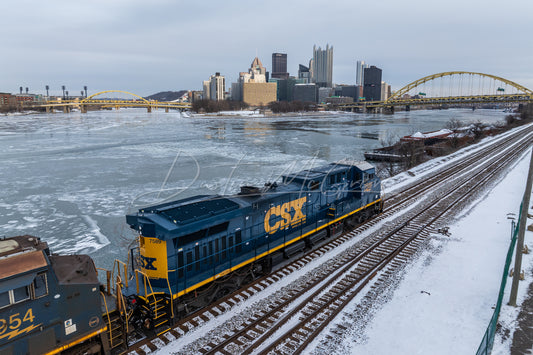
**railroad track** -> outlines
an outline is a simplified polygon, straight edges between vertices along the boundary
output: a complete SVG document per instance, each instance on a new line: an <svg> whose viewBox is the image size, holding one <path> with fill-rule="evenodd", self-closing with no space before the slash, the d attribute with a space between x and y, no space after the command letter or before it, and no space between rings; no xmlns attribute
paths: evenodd
<svg viewBox="0 0 533 355"><path fill-rule="evenodd" d="M298 354L314 340L335 318L383 269L387 268L386 275L390 275L416 252L419 246L432 231L431 226L450 210L477 192L476 188L482 185L501 172L502 167L514 161L516 152L503 156L499 159L484 167L461 185L448 192L444 198L440 198L428 208L422 210L395 231L386 236L383 243L371 249L358 264L356 268L347 273L339 272L344 276L323 295L315 294L310 301L306 300L302 303L307 311L302 311L298 323L281 333L276 335L273 327L250 345L241 353L248 354L257 348L259 354L279 353L284 354ZM290 320L293 314L279 320L278 324L284 324ZM385 279L383 278L374 284L374 288L381 286ZM264 346L274 335L276 340L269 345ZM527 148L530 144L523 144L521 151Z"/></svg>
<svg viewBox="0 0 533 355"><path fill-rule="evenodd" d="M289 352L298 353L302 349L350 302L379 274L378 280L384 280L413 255L431 232L431 226L438 221L446 211L468 198L475 189L474 182L487 181L515 158L505 156L505 148L518 154L530 145L533 127L527 127L516 133L485 145L485 149L452 164L442 171L429 176L421 183L409 187L395 194L386 200L386 209L383 214L300 258L273 273L254 282L245 288L182 320L172 329L158 338L136 344L128 352L134 354L141 354L151 352L197 328L293 273L325 254L334 250L364 232L380 227L380 232L375 232L363 241L347 249L333 260L314 270L314 275L306 278L269 300L263 301L259 311L227 328L227 334L204 341L188 349L201 353L248 353L252 351L269 352ZM275 334L279 341L266 346L268 338L296 316L301 320L300 325L282 335ZM493 155L495 159L480 166L473 174L471 166L479 161L483 155ZM393 223L384 223L400 210L411 210ZM418 198L426 192L439 189L430 201ZM443 208L444 202L457 195L454 202ZM458 181L454 184L446 183L453 179ZM380 285L373 284L373 290Z"/></svg>

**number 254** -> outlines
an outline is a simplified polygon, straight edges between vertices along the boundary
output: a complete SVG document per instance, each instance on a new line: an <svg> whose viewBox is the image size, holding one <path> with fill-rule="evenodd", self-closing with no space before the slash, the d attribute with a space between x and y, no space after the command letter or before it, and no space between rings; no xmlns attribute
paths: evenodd
<svg viewBox="0 0 533 355"><path fill-rule="evenodd" d="M8 325L9 323L9 329L13 330L17 329L21 326L22 322L33 322L35 317L34 318L32 310L30 307L22 319L22 321L20 317L20 313L16 313L10 316L9 318L9 322L5 319L0 319L0 334L2 334L8 329Z"/></svg>

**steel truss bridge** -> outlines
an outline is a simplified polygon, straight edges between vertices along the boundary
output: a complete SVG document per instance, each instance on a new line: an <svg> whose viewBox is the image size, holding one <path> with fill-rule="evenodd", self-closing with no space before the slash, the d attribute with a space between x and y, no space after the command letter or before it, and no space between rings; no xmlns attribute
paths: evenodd
<svg viewBox="0 0 533 355"><path fill-rule="evenodd" d="M83 99L63 100L61 99L48 101L42 104L34 105L32 106L44 107L47 112L52 112L56 109L65 112L70 112L72 108L80 109L82 113L86 113L89 107L100 108L113 108L117 109L128 107L139 107L146 108L149 113L156 109L164 109L167 113L170 109L179 110L190 109L191 103L171 102L158 101L152 100L148 100L140 96L127 91L115 90L107 90L89 96ZM118 93L133 96L133 99L118 99L94 98L98 96L111 93Z"/></svg>
<svg viewBox="0 0 533 355"><path fill-rule="evenodd" d="M394 107L403 106L408 110L412 107L427 107L432 106L436 108L457 105L467 105L471 106L489 104L533 103L533 91L521 85L507 79L488 74L463 71L451 71L426 76L410 83L397 91L386 100L382 101L362 101L346 104L337 104L336 108L354 111L361 111L383 109L394 111Z"/></svg>

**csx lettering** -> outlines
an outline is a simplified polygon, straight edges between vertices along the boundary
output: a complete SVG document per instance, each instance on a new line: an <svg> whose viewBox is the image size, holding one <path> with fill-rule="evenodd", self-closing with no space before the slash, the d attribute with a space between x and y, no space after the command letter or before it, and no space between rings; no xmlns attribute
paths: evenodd
<svg viewBox="0 0 533 355"><path fill-rule="evenodd" d="M156 258L152 258L143 256L141 256L142 263L142 267L147 270L157 270L157 269L153 264L156 260Z"/></svg>
<svg viewBox="0 0 533 355"><path fill-rule="evenodd" d="M272 234L279 230L279 229L283 229L289 226L293 227L300 224L304 222L306 217L302 211L302 206L306 201L307 197L304 197L273 207L266 213L264 221L264 227L266 232ZM273 224L273 226L270 222L271 217L282 217ZM294 213L291 217L291 211L294 210Z"/></svg>

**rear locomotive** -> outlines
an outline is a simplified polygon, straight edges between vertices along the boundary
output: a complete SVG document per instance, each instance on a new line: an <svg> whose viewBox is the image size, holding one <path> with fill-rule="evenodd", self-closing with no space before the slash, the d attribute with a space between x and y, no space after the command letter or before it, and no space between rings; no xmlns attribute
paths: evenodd
<svg viewBox="0 0 533 355"><path fill-rule="evenodd" d="M184 316L231 292L261 275L269 273L274 265L312 247L324 239L340 234L345 225L356 225L382 211L381 184L373 166L366 162L345 160L283 176L279 183L266 183L262 188L243 186L239 194L228 196L197 196L144 208L126 218L130 227L139 233L139 246L131 251L134 272L137 276L136 283L122 289L123 294L133 303L144 306L138 316L143 320L137 322L147 328L163 332L173 320Z"/></svg>
<svg viewBox="0 0 533 355"><path fill-rule="evenodd" d="M27 235L0 239L0 355L21 354L77 354L81 353L88 354L107 353L109 349L105 325L102 316L100 293L100 287L94 263L88 255L70 255L62 256L50 254L47 244L38 238Z"/></svg>

